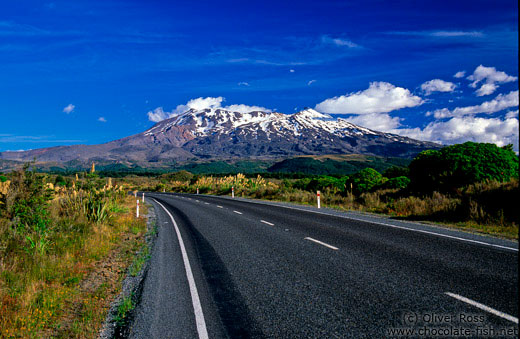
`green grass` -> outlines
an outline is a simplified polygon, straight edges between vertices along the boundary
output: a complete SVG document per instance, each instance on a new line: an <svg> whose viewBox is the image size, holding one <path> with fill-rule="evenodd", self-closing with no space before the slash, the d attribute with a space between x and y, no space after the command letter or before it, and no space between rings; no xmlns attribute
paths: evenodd
<svg viewBox="0 0 520 339"><path fill-rule="evenodd" d="M128 296L124 296L121 301L117 308L117 313L114 319L119 326L123 326L125 324L128 315L135 307L136 306L133 300L133 294L132 294Z"/></svg>

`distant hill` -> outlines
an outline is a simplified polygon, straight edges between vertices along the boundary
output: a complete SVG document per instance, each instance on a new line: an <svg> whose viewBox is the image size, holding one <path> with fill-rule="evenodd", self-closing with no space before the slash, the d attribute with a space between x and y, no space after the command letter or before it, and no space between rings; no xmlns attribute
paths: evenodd
<svg viewBox="0 0 520 339"><path fill-rule="evenodd" d="M269 172L298 173L318 175L324 174L331 175L346 175L354 173L365 168L370 167L380 172L394 166L406 167L410 163L410 159L396 158L388 158L372 156L355 155L351 156L325 156L327 155L316 158L310 157L300 157L288 159L276 163L268 169Z"/></svg>

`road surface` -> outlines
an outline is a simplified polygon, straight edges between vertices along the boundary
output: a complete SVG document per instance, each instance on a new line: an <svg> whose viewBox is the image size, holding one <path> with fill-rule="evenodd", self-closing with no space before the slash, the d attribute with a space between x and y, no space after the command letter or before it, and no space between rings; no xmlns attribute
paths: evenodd
<svg viewBox="0 0 520 339"><path fill-rule="evenodd" d="M485 331L502 331L507 334L518 330L518 243L433 227L317 209L202 195L147 193L147 201L153 203L158 217L159 236L152 254L151 264L131 332L133 338L263 338L373 338L406 336L404 330L411 337L440 333L460 333L452 331L473 331L471 336L477 337Z"/></svg>

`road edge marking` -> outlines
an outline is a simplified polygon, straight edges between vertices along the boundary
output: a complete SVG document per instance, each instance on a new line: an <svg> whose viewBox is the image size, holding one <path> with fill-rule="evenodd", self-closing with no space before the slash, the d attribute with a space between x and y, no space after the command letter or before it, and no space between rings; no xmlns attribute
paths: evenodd
<svg viewBox="0 0 520 339"><path fill-rule="evenodd" d="M303 239L308 240L317 243L321 245L329 248L334 250L338 250L338 248L329 244L323 242L310 237L306 237Z"/></svg>
<svg viewBox="0 0 520 339"><path fill-rule="evenodd" d="M178 238L186 273L189 285L195 317L197 330L200 339L209 339L205 320L198 292L196 285L187 253L177 224L171 213L165 208L165 206L155 199L151 198L156 202L166 211L173 223Z"/></svg>
<svg viewBox="0 0 520 339"><path fill-rule="evenodd" d="M485 311L512 322L518 324L518 318L517 318L513 316L497 310L485 305L478 302L451 292L447 292L443 293L460 301L464 302Z"/></svg>

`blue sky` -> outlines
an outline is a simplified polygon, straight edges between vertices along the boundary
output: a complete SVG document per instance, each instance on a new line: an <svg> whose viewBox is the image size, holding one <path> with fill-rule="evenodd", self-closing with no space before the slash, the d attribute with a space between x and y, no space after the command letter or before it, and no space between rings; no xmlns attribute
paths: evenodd
<svg viewBox="0 0 520 339"><path fill-rule="evenodd" d="M449 144L469 140L518 145L518 10L516 1L304 1L291 2L271 1L100 1L21 1L3 2L0 20L0 151L26 149L78 143L91 144L105 142L140 132L153 125L158 116L147 113L159 110L162 118L176 113L189 102L225 106L243 104L288 113L307 107L349 118L352 122L371 128Z"/></svg>

